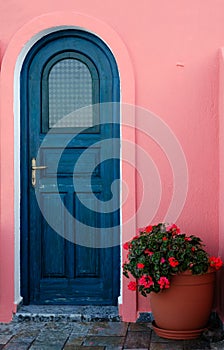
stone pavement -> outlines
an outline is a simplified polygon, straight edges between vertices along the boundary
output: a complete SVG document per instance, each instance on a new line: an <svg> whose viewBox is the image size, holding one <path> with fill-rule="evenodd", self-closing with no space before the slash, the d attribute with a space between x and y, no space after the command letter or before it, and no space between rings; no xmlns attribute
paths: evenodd
<svg viewBox="0 0 224 350"><path fill-rule="evenodd" d="M160 338L153 332L149 314L141 316L137 323L126 323L120 321L116 307L77 307L56 307L25 306L16 314L13 321L8 324L0 324L0 349L9 350L90 350L120 350L124 349L159 350L200 350L204 349L219 350L224 349L224 332L219 328L217 323L213 322L209 330L204 333L201 337L195 340L181 341L175 341Z"/></svg>
<svg viewBox="0 0 224 350"><path fill-rule="evenodd" d="M224 341L213 343L209 337L204 336L196 340L180 341L173 341L160 338L153 332L151 323L100 322L80 322L64 321L54 322L49 321L45 322L25 321L20 322L14 321L9 324L0 324L0 349L9 350L67 350L119 350L123 349L162 350L181 350L224 349Z"/></svg>

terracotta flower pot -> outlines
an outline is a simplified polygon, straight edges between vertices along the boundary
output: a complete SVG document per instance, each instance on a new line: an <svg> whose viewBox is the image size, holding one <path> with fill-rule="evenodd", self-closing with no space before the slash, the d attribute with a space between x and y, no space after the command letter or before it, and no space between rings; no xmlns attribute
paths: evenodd
<svg viewBox="0 0 224 350"><path fill-rule="evenodd" d="M213 303L215 279L215 272L212 271L205 274L199 275L192 275L189 271L172 277L170 288L162 291L161 293L150 293L150 299L151 307L155 322L154 323L154 330L158 335L166 338L179 339L189 339L196 338L205 328L208 322Z"/></svg>

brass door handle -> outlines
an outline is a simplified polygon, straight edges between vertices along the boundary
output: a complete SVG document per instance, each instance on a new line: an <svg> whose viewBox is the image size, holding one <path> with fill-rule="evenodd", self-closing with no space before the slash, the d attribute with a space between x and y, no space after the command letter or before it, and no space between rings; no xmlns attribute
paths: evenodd
<svg viewBox="0 0 224 350"><path fill-rule="evenodd" d="M43 170L47 168L48 167L43 165L37 166L36 163L36 159L34 158L33 157L31 162L32 176L32 186L35 187L36 183L36 170Z"/></svg>
<svg viewBox="0 0 224 350"><path fill-rule="evenodd" d="M32 166L32 170L42 170L47 168L47 166Z"/></svg>

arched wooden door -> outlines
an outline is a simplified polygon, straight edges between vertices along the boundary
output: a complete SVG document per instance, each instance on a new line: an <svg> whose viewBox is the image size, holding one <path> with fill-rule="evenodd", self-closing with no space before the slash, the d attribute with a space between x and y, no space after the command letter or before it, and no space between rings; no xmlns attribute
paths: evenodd
<svg viewBox="0 0 224 350"><path fill-rule="evenodd" d="M21 79L21 239L22 295L25 303L44 304L116 305L119 294L119 248L117 244L119 239L119 185L115 186L117 206L113 212L108 212L94 206L93 195L100 202L104 203L111 199L111 184L120 177L120 166L118 146L113 158L107 159L108 146L102 141L114 139L119 140L119 109L116 104L107 105L108 102L119 102L119 76L115 60L109 48L98 38L92 34L79 30L63 30L49 34L36 43L27 55L22 68ZM103 246L94 247L94 229L102 231ZM104 244L108 237L103 234L109 226L112 230L116 244L110 243ZM87 232L92 244L77 244L79 237ZM85 156L80 163L76 171L75 164L85 152ZM77 117L76 110L89 105L93 107L83 109ZM80 227L80 221L86 228L85 233ZM68 219L68 213L74 218L73 222ZM43 143L47 136L50 142ZM45 168L36 169L39 165ZM68 236L74 238L68 240Z"/></svg>

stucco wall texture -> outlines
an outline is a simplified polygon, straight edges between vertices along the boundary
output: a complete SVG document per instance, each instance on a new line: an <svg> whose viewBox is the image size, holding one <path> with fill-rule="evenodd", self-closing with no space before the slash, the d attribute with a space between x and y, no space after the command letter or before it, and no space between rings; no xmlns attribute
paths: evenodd
<svg viewBox="0 0 224 350"><path fill-rule="evenodd" d="M223 215L222 160L224 142L221 136L223 132L222 81L223 70L220 51L224 44L224 3L220 0L193 0L187 1L169 0L112 1L92 0L41 0L34 2L23 0L0 0L0 55L4 68L13 67L11 60L16 60L16 56L29 36L27 24L38 19L39 27L48 28L53 27L53 22L48 21L48 15L57 12L55 24L76 26L75 13L88 17L90 24L97 20L102 26L88 26L88 20L83 24L77 21L79 27L93 32L107 42L117 61L121 79L121 93L122 101L138 106L136 114L136 131L127 137L129 131L123 128L123 137L134 138L134 142L145 150L154 163L160 176L161 199L149 184L145 185L139 169L144 169L144 157L140 156L141 151L136 148L136 168L140 174L136 175L134 187L129 188L129 194L123 214L123 221L128 217L128 211L140 206L143 194L148 198L148 209L152 200L156 209L149 215L140 209L135 216L135 225L140 227L151 222L155 223L164 219L175 220L184 232L201 236L211 254L223 254L224 230ZM6 94L13 81L13 72L7 79L2 70L1 99L5 104L1 111L1 215L0 256L0 321L9 321L13 310L14 296L14 289L13 181L13 145L14 135L12 119L8 119L7 108L13 108L12 101ZM138 311L149 311L148 300L139 297L132 313L134 294L126 290L124 281L122 303L120 310L124 320L134 321ZM151 114L163 125L163 134L157 137L156 132L149 137L147 131L143 132L141 124L142 119L151 121L156 130L157 125ZM117 38L110 36L102 24L116 34L129 56L133 76L128 79L129 67L125 68L125 59L115 42ZM175 187L181 191L182 179L184 188L188 187L187 194L173 204L173 211L167 217L167 213ZM185 163L179 160L175 145L169 149L169 144L173 139L178 140L178 146L183 152ZM133 172L129 164L123 164L123 179L130 183L129 172ZM223 303L220 292L217 298L216 306L221 318L224 314ZM131 225L128 232L124 230L124 241L135 234L136 227ZM16 37L20 30L23 38L16 48ZM65 12L70 13L70 17L61 17ZM182 164L186 165L188 176L183 168ZM218 290L222 290L221 277ZM177 205L181 207L178 215L172 213L178 213ZM74 21L69 21L73 14ZM12 41L15 48L13 52Z"/></svg>

